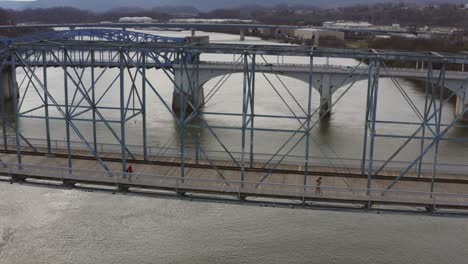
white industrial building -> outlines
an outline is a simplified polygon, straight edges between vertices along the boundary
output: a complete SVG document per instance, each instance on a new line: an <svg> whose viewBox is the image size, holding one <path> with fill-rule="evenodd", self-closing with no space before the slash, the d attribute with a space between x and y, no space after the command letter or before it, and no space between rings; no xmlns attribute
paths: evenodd
<svg viewBox="0 0 468 264"><path fill-rule="evenodd" d="M152 18L148 17L123 17L119 19L119 22L126 23L146 23L157 22L157 20L153 20Z"/></svg>
<svg viewBox="0 0 468 264"><path fill-rule="evenodd" d="M306 40L314 40L316 44L318 44L320 38L335 38L340 40L344 40L345 35L344 32L337 31L331 30L327 30L312 28L299 28L301 29L296 29L294 32L294 36L299 39Z"/></svg>
<svg viewBox="0 0 468 264"><path fill-rule="evenodd" d="M360 28L368 28L374 25L370 24L372 23L364 22L356 22L336 21L328 21L323 23L323 27L326 28L343 28L347 29Z"/></svg>

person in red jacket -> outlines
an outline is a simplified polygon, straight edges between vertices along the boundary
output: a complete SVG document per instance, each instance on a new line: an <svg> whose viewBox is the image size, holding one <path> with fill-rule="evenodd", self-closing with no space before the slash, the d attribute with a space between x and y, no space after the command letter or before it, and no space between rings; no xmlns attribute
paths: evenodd
<svg viewBox="0 0 468 264"><path fill-rule="evenodd" d="M132 174L133 173L133 169L132 165L128 165L127 172L127 173Z"/></svg>

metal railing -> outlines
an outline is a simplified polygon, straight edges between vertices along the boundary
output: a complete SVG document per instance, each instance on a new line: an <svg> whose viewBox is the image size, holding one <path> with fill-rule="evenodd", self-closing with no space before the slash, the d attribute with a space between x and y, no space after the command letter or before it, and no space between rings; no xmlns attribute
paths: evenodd
<svg viewBox="0 0 468 264"><path fill-rule="evenodd" d="M345 170L360 169L362 160L353 158L341 157L327 157L313 156L309 158L309 163L311 167L325 167L329 169ZM288 154L282 159L283 155L275 156L269 153L254 153L254 163L265 165L269 160L272 165L280 161L282 165L289 166L302 166L305 162L304 156ZM157 146L148 146L147 149L148 156L152 158L181 158L180 147L176 146L169 147ZM468 174L468 164L445 163L439 162L437 169L438 173L450 174L456 177ZM206 160L224 162L233 161L227 152L220 150L204 149L203 153L198 150L198 156L200 160ZM110 154L121 153L122 148L120 144L104 143L97 143L97 152ZM387 172L396 172L409 166L412 162L395 160L388 163L385 167ZM45 152L47 148L47 139L27 138L28 142L37 149ZM62 151L67 149L67 140L51 140L51 151ZM192 145L186 145L184 152L186 160L195 159L197 155L197 148ZM127 148L132 154L142 156L144 153L144 147L140 145L136 145L126 144ZM89 151L88 147L85 143L78 141L70 141L71 148L75 151ZM432 173L433 167L433 163L429 162L423 162L421 168L421 173ZM14 136L7 136L7 142L9 148L16 149L16 140ZM230 153L237 161L241 161L242 152L238 151L231 151ZM378 168L387 162L384 160L373 160L374 168ZM412 172L418 173L418 166L414 166ZM22 139L21 141L24 148L29 146ZM251 155L248 151L246 155Z"/></svg>
<svg viewBox="0 0 468 264"><path fill-rule="evenodd" d="M312 198L338 200L363 203L372 202L383 202L410 205L459 206L463 207L468 206L468 193L421 192L417 191L394 190L386 191L379 189L372 189L368 192L366 188L354 188L330 186L300 185L232 180L211 179L203 178L192 178L173 176L168 176L101 171L95 170L55 167L21 164L1 163L0 168L0 174L10 177L18 176L50 180L65 181L94 184L100 184L131 187L166 188L174 191L213 192L230 195L242 195L291 198L302 200Z"/></svg>

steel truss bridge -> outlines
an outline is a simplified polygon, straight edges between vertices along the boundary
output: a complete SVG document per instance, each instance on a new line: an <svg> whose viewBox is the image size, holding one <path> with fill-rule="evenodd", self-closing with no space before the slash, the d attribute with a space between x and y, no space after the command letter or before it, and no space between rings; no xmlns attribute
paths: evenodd
<svg viewBox="0 0 468 264"><path fill-rule="evenodd" d="M6 45L10 45L14 43L18 43L38 41L57 41L70 40L93 41L104 41L127 42L141 42L150 43L157 42L172 43L170 42L180 43L184 42L185 38L166 37L138 32L109 29L93 28L87 29L78 29L66 30L50 31L14 38L0 38L0 44Z"/></svg>
<svg viewBox="0 0 468 264"><path fill-rule="evenodd" d="M88 184L115 186L122 191L137 191L143 188L164 190L186 195L197 193L234 196L244 203L252 197L293 199L305 206L318 203L340 203L359 204L367 209L378 208L383 205L401 205L418 206L433 211L439 209L468 209L468 159L460 163L442 163L440 147L445 141L468 145L467 133L449 133L455 128L468 130L468 126L460 121L466 119L468 110L467 78L453 89L446 89L446 76L461 76L462 65L468 64L468 56L458 54L336 49L290 46L201 44L185 44L179 41L161 41L159 36L148 42L148 36L136 36L135 42L129 42L129 36L112 35L105 41L89 40L91 33L81 40L75 40L76 35L66 40L10 42L0 53L0 65L3 70L0 95L3 137L2 174L13 181L38 180L60 181L70 185ZM355 80L340 88L343 92L324 110L323 101L318 105L313 104L315 64L317 58L349 58L364 61L343 78L354 78L354 71L359 71L367 82L362 142L348 142L362 145L362 149L352 157L342 158L313 157L311 132L327 119L332 107L342 100L355 85ZM290 56L308 58L307 97L304 104L287 86L277 87L271 82L272 95L281 88L288 94L280 99L291 112L288 116L257 112L256 82L267 62L267 56ZM403 88L398 78L388 74L404 101L419 120L379 120L378 104L386 99L379 94L379 76L388 69L387 64L393 61L424 64L424 87L425 102L423 108L419 107ZM151 145L148 140L148 99L150 94L159 100L158 105L171 116L177 127L177 146ZM233 70L225 73L218 83L208 92L199 81L202 55L223 54L238 56ZM225 79L240 70L243 82L232 88L243 98L238 112L207 112L203 108L221 88ZM280 133L288 136L272 154L255 152L259 133ZM175 109L171 101L161 93L164 88L150 78L161 71L171 83L179 108ZM43 134L34 139L26 137L21 122L26 119L41 120L45 126ZM397 139L399 146L384 159L375 158L378 142L389 138ZM135 119L141 120L141 145L128 145L128 123ZM50 84L50 70L54 67L63 72L60 88L63 99L53 93ZM218 136L221 130L237 131L241 151L231 150L229 140ZM419 145L419 152L407 161L395 159L414 141ZM54 139L51 135L52 122L61 122L65 127L65 139ZM457 109L453 119L448 121L442 118L442 112L456 98ZM200 140L200 133L207 133L220 147L216 150L208 149ZM117 141L116 145L99 142L98 125ZM387 126L411 128L413 132L408 135L384 133ZM112 83L103 86L101 77L112 69L116 73ZM238 121L225 123L209 123L206 116L216 116ZM119 101L110 106L101 103L111 93L118 94ZM128 163L141 165L141 173L127 174ZM275 120L295 121L295 128L280 126ZM39 103L26 110L24 101L32 97ZM257 125L260 119L271 120L274 125L266 127ZM88 137L82 127L84 123L91 124L92 136ZM323 176L323 184L316 187L316 179ZM301 155L293 154L299 148L304 150ZM8 103L8 97L17 98Z"/></svg>

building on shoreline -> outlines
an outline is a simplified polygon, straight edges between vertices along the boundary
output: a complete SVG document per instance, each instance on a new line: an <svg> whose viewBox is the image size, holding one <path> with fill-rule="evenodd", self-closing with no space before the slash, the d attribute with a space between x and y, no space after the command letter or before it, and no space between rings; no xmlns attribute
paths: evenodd
<svg viewBox="0 0 468 264"><path fill-rule="evenodd" d="M158 20L155 20L149 17L123 17L119 19L119 22L124 23L147 23L158 22Z"/></svg>
<svg viewBox="0 0 468 264"><path fill-rule="evenodd" d="M318 46L321 37L322 38L334 38L340 40L344 40L345 36L345 33L340 31L311 28L299 28L301 29L296 29L294 32L294 37L301 40L313 40L314 44Z"/></svg>

